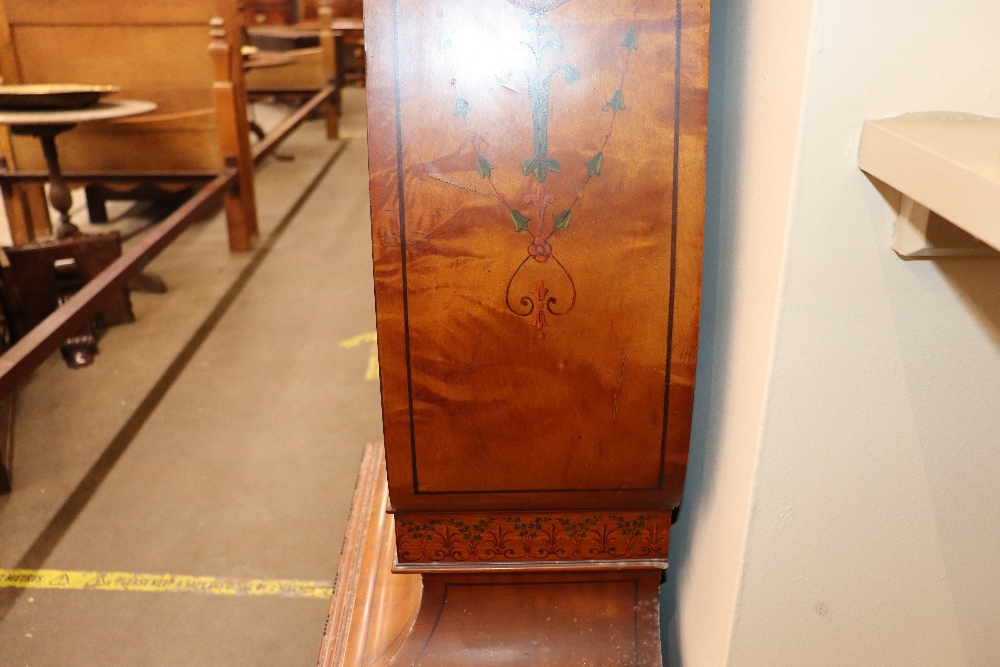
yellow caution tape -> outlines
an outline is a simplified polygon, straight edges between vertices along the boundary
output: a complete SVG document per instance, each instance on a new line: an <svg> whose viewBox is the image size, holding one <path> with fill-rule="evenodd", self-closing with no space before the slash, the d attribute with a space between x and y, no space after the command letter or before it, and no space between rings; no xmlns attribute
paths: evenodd
<svg viewBox="0 0 1000 667"><path fill-rule="evenodd" d="M366 381L373 381L379 379L379 366L377 342L377 331L370 331L339 342L342 348L356 348L363 344L367 343L371 344L370 352L365 377Z"/></svg>
<svg viewBox="0 0 1000 667"><path fill-rule="evenodd" d="M0 588L15 588L144 592L195 592L215 595L280 596L288 597L330 599L333 591L332 585L326 582L256 579L242 580L197 576L111 572L48 570L0 570Z"/></svg>

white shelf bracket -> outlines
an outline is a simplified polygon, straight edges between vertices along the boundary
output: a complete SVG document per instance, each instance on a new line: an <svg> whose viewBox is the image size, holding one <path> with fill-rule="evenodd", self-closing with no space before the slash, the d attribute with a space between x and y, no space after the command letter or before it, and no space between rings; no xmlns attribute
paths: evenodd
<svg viewBox="0 0 1000 667"><path fill-rule="evenodd" d="M938 257L1000 257L1000 253L950 223L910 197L901 194L900 213L895 223L893 239L891 247L901 258L912 259L926 259Z"/></svg>
<svg viewBox="0 0 1000 667"><path fill-rule="evenodd" d="M901 200L900 212L895 224L892 248L897 254L903 257L918 257L932 248L927 238L927 232L931 210L903 194Z"/></svg>
<svg viewBox="0 0 1000 667"><path fill-rule="evenodd" d="M862 134L858 160L860 169L901 193L901 204L891 247L900 257L910 259L942 257L1000 257L1000 119L945 111L913 114L866 122Z"/></svg>

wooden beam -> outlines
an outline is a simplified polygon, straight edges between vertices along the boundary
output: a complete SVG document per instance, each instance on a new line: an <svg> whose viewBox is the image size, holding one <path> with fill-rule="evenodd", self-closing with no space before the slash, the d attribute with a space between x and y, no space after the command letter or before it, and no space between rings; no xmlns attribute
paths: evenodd
<svg viewBox="0 0 1000 667"><path fill-rule="evenodd" d="M177 172L69 172L63 174L64 180L73 184L110 183L186 182L193 181L210 181L220 175L218 171L210 172L206 171ZM21 183L27 182L46 183L51 179L48 173L38 171L12 172L6 171L0 155L0 182Z"/></svg>
<svg viewBox="0 0 1000 667"><path fill-rule="evenodd" d="M232 187L237 177L235 166L230 159L225 170L138 242L0 357L0 400L4 399L71 335L83 327L115 290L119 290L195 220L198 215L218 200L227 189Z"/></svg>
<svg viewBox="0 0 1000 667"><path fill-rule="evenodd" d="M253 147L254 164L258 164L273 152L298 126L304 120L336 92L336 87L332 84L326 86L295 112L274 129L260 142Z"/></svg>

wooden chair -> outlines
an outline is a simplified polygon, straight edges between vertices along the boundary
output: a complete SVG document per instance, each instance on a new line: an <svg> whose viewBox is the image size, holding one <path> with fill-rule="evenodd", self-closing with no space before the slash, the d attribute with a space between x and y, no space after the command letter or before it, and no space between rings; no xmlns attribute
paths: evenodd
<svg viewBox="0 0 1000 667"><path fill-rule="evenodd" d="M159 106L155 113L131 119L80 126L60 136L58 142L64 172L112 172L136 177L125 185L132 189L187 187L223 172L227 155L235 158L239 173L238 184L224 198L231 250L248 250L257 232L257 219L242 56L238 0L132 0L126 3L109 0L0 0L0 72L5 83L88 83L121 85L120 97L152 100ZM40 185L16 184L4 189L4 200L15 244L47 235L50 228L46 202ZM45 169L42 153L33 138L12 136L5 127L0 130L0 150L14 172ZM119 177L113 187L122 187Z"/></svg>

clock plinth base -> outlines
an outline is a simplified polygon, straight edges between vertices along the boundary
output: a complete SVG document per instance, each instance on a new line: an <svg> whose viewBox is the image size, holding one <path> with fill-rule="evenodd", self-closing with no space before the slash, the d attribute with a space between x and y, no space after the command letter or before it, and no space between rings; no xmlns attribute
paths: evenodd
<svg viewBox="0 0 1000 667"><path fill-rule="evenodd" d="M470 665L516 667L578 667L582 665L659 667L662 663L659 630L659 591L662 569L623 566L622 570L592 569L538 571L522 573L468 573L414 574L393 572L395 545L392 519L385 514L387 490L382 449L370 446L363 461L320 658L321 666L370 667L466 667Z"/></svg>

